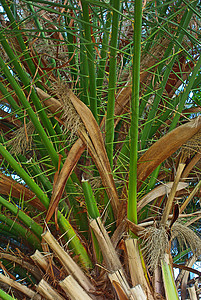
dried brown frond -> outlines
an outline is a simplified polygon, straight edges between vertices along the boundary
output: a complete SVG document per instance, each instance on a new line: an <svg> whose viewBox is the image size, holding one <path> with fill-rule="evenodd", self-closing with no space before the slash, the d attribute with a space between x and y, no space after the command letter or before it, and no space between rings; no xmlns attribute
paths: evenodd
<svg viewBox="0 0 201 300"><path fill-rule="evenodd" d="M59 98L57 99L61 102L62 106L64 112L62 116L62 119L64 122L65 129L64 132L70 131L70 140L76 135L77 131L81 129L84 126L80 117L73 105L68 94L69 89L67 85L65 83L61 82L56 82L54 85L53 90L53 94Z"/></svg>
<svg viewBox="0 0 201 300"><path fill-rule="evenodd" d="M26 126L23 126L18 129L12 134L13 138L7 142L8 147L9 146L12 146L10 153L13 154L13 153L18 154L25 154L25 152L31 150L32 142L32 136L34 132L35 128L32 122L31 121L27 123Z"/></svg>
<svg viewBox="0 0 201 300"><path fill-rule="evenodd" d="M186 225L181 223L182 222L175 222L172 228L172 239L176 238L178 241L181 247L185 247L184 246L187 248L190 247L194 254L196 252L197 254L201 253L201 240L199 236L192 230L187 226Z"/></svg>
<svg viewBox="0 0 201 300"><path fill-rule="evenodd" d="M160 261L165 258L164 257L166 252L166 250L168 247L168 236L165 228L163 227L155 228L157 227L149 227L143 231L142 242L142 251L146 262L151 271L155 271L156 267L160 265Z"/></svg>
<svg viewBox="0 0 201 300"><path fill-rule="evenodd" d="M189 140L184 144L183 145L181 149L181 160L184 161L188 158L189 158L193 155L198 152L201 152L201 130L200 130Z"/></svg>

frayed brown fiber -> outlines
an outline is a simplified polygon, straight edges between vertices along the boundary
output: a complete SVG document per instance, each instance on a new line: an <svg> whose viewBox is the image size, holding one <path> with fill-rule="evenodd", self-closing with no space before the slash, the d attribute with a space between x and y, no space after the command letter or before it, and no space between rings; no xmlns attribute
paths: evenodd
<svg viewBox="0 0 201 300"><path fill-rule="evenodd" d="M175 222L172 228L172 239L176 238L181 248L186 248L190 247L190 248L194 254L195 253L199 255L201 254L201 240L199 236L192 230L187 226L186 225L181 223L182 222Z"/></svg>
<svg viewBox="0 0 201 300"><path fill-rule="evenodd" d="M142 242L141 247L143 255L148 266L153 273L157 266L160 266L160 263L164 256L169 246L168 234L165 228L161 226L160 228L154 227L149 227L144 230L141 235ZM189 248L197 255L201 255L201 240L199 236L195 232L185 225L180 222L175 222L172 228L171 236L171 240L176 238L181 248Z"/></svg>
<svg viewBox="0 0 201 300"><path fill-rule="evenodd" d="M168 236L166 231L164 227L162 227L162 226L158 228L154 227L149 227L143 231L142 242L142 252L144 256L146 262L151 271L155 270L157 266L160 266L160 263L162 259L164 259L165 254L169 244L168 240Z"/></svg>
<svg viewBox="0 0 201 300"><path fill-rule="evenodd" d="M10 151L11 154L25 154L25 152L31 150L32 146L32 136L34 132L35 128L32 122L31 121L26 124L26 129L25 126L21 127L14 132L13 134L13 138L7 142L7 145L12 147ZM28 140L27 138L28 136Z"/></svg>
<svg viewBox="0 0 201 300"><path fill-rule="evenodd" d="M64 128L64 132L65 134L68 130L70 133L70 141L75 136L80 129L84 127L84 126L80 117L73 105L68 94L69 89L67 85L60 81L54 84L53 89L53 93L55 97L56 95L58 99L62 105L63 110L62 121L64 122L65 130Z"/></svg>
<svg viewBox="0 0 201 300"><path fill-rule="evenodd" d="M185 162L186 159L189 158L196 153L199 152L201 153L201 130L200 130L189 140L181 147L181 161L184 162Z"/></svg>

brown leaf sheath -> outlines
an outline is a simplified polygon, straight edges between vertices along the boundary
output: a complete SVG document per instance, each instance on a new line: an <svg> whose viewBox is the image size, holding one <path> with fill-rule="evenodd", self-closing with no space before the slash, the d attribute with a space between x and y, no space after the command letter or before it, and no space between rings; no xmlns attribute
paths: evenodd
<svg viewBox="0 0 201 300"><path fill-rule="evenodd" d="M170 156L177 150L187 141L201 129L201 118L199 117L185 124L178 127L167 134L160 139L151 146L148 151L146 151L144 155L142 155L138 161L137 177L138 179L138 189L146 178L154 171L157 166Z"/></svg>
<svg viewBox="0 0 201 300"><path fill-rule="evenodd" d="M34 207L35 207L41 211L45 211L45 207L43 205L31 190L30 190L21 184L10 178L1 173L0 174L0 186L1 194L8 195L10 195L17 198L22 199L25 201L29 201L30 204Z"/></svg>
<svg viewBox="0 0 201 300"><path fill-rule="evenodd" d="M117 216L119 205L119 200L114 182L113 175L112 177L112 172L105 148L102 135L99 127L92 113L89 108L74 95L72 91L69 91L69 96L74 106L86 128L87 134L83 134L83 132L79 132L80 136L88 148L97 167L99 171L103 184L106 188L106 191L111 202L113 209L115 215Z"/></svg>
<svg viewBox="0 0 201 300"><path fill-rule="evenodd" d="M79 142L80 146L84 144L88 148L93 159L100 173L102 180L103 184L106 188L107 193L111 202L115 215L117 215L119 204L119 200L113 178L112 173L109 162L106 152L101 132L99 127L89 108L74 95L72 91L67 91L70 99L73 105L80 117L87 131L81 129L78 133L83 142ZM42 99L44 104L52 113L56 113L56 117L60 117L62 112L62 108L60 102L43 91L37 87L38 96ZM79 149L77 146L77 152ZM80 156L82 152L79 152Z"/></svg>
<svg viewBox="0 0 201 300"><path fill-rule="evenodd" d="M79 159L85 148L85 146L80 138L75 143L70 150L62 168L60 174L59 174L56 182L55 182L53 191L48 210L46 217L46 223L48 223L55 211L58 206L60 200L62 196L66 183L68 179L75 167Z"/></svg>

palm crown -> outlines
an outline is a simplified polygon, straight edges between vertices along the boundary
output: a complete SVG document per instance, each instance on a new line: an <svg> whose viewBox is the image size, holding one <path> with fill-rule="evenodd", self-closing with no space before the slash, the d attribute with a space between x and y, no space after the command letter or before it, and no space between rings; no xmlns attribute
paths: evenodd
<svg viewBox="0 0 201 300"><path fill-rule="evenodd" d="M201 122L199 117L200 107L201 60L200 55L200 13L198 1L178 1L174 2L150 1L85 1L11 1L1 0L0 30L1 52L0 61L1 133L0 148L1 160L0 201L1 205L0 226L2 268L0 297L10 300L6 287L13 287L11 295L20 299L24 296L49 299L117 299L155 299L159 298L178 299L178 291L185 300L189 269L200 255L201 244L198 232L200 215L198 202L200 183L199 179L200 137ZM172 273L172 266L183 268L175 283ZM24 278L24 285L17 282L15 278ZM184 260L188 256L188 269L184 265ZM193 223L195 231L189 228Z"/></svg>

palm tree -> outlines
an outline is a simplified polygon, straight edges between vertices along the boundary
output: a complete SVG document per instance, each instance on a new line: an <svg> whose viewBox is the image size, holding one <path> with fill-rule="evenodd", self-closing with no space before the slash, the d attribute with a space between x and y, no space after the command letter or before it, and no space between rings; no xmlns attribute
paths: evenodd
<svg viewBox="0 0 201 300"><path fill-rule="evenodd" d="M0 221L1 256L0 295L1 299L67 299L178 299L178 294L186 300L186 287L192 300L198 286L196 279L189 281L189 272L200 274L191 268L199 257L201 249L199 234L199 190L201 183L199 179L200 139L201 122L199 117L200 109L201 60L200 55L200 9L197 1L134 1L56 1L37 0L31 1L15 1L1 0L0 29L1 52L0 61L1 136L0 145L1 162L0 179L0 202L1 206ZM173 275L173 267L181 269L177 280Z"/></svg>

